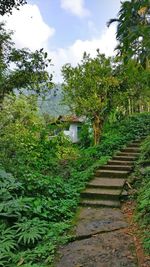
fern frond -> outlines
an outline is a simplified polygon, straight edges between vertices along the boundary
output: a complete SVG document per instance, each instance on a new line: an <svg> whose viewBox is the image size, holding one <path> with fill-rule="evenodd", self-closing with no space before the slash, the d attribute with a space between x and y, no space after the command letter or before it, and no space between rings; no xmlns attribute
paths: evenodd
<svg viewBox="0 0 150 267"><path fill-rule="evenodd" d="M7 226L1 225L1 230L0 245L0 253L4 254L6 253L7 255L7 253L16 249L17 245L14 238L15 234L15 231L11 228L4 228Z"/></svg>
<svg viewBox="0 0 150 267"><path fill-rule="evenodd" d="M27 217L20 222L15 224L14 229L15 227L18 239L18 243L22 243L25 245L29 244L27 245L33 244L42 238L43 235L47 232L48 224L44 221L42 221L37 218L31 219L32 220L27 220Z"/></svg>

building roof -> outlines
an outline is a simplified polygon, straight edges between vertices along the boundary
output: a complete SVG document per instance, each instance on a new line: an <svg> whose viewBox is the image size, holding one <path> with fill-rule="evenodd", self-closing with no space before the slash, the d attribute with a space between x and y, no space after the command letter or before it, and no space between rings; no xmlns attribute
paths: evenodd
<svg viewBox="0 0 150 267"><path fill-rule="evenodd" d="M58 120L59 120L63 122L77 123L81 123L85 121L85 118L83 117L79 117L75 115L70 115L66 116L59 116Z"/></svg>

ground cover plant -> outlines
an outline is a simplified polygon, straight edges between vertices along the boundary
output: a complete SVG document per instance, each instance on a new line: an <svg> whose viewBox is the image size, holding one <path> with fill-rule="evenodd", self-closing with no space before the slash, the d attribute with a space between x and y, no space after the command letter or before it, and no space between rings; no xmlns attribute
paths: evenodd
<svg viewBox="0 0 150 267"><path fill-rule="evenodd" d="M144 141L141 148L141 155L139 160L136 166L135 171L133 175L133 187L135 191L134 197L136 200L136 204L135 219L140 227L141 231L141 237L146 254L147 252L150 256L150 136L148 136Z"/></svg>
<svg viewBox="0 0 150 267"><path fill-rule="evenodd" d="M72 220L79 202L80 192L86 185L87 181L92 178L92 174L97 167L105 163L112 154L128 142L134 139L139 138L150 131L150 114L139 114L115 123L105 125L101 142L98 146L85 148L72 145L69 140L60 134L54 138L49 138L51 131L50 127L39 114L36 108L36 99L22 96L16 99L10 96L3 105L3 109L0 116L1 127L0 138L0 148L1 152L0 159L0 199L1 197L0 212L1 244L0 247L0 266L25 266L31 266L35 267L40 266L52 266L54 255L58 245L67 241L70 237L65 233L70 229ZM33 100L35 104L33 109Z"/></svg>

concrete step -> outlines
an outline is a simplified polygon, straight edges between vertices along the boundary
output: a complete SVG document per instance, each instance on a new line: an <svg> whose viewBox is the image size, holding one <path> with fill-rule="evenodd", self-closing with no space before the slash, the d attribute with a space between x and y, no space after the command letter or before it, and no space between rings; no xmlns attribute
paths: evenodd
<svg viewBox="0 0 150 267"><path fill-rule="evenodd" d="M143 140L139 141L134 141L128 145L136 146L140 146L142 141Z"/></svg>
<svg viewBox="0 0 150 267"><path fill-rule="evenodd" d="M100 177L115 178L123 178L127 177L127 176L129 173L129 171L112 170L111 170L97 170L95 174L95 176Z"/></svg>
<svg viewBox="0 0 150 267"><path fill-rule="evenodd" d="M114 160L127 161L134 161L135 160L135 156L124 156L116 155L118 156L114 156L113 159Z"/></svg>
<svg viewBox="0 0 150 267"><path fill-rule="evenodd" d="M89 196L93 198L99 198L103 197L102 198L106 196L108 198L113 197L117 197L117 198L121 195L122 189L118 188L120 189L116 189L102 188L86 188L82 193L81 191L81 196L83 197L87 196L88 198Z"/></svg>
<svg viewBox="0 0 150 267"><path fill-rule="evenodd" d="M127 146L128 147L140 148L140 143L132 143Z"/></svg>
<svg viewBox="0 0 150 267"><path fill-rule="evenodd" d="M134 153L130 152L119 152L115 155L122 156L132 156L136 158L137 157L140 155L140 151L138 154L138 152Z"/></svg>
<svg viewBox="0 0 150 267"><path fill-rule="evenodd" d="M125 165L130 166L132 167L133 165L133 161L127 161L115 160L111 159L113 160L109 160L107 163L107 165L120 165L124 166L122 165L127 166Z"/></svg>
<svg viewBox="0 0 150 267"><path fill-rule="evenodd" d="M110 207L119 208L120 206L120 201L114 200L98 200L100 199L94 200L85 199L81 201L80 204L80 205L84 206L93 207Z"/></svg>
<svg viewBox="0 0 150 267"><path fill-rule="evenodd" d="M122 188L124 185L126 180L124 179L118 178L120 179L116 178L96 178L98 177L94 178L91 182L88 183L87 187L90 188L113 188L111 189L117 188L115 189L119 188Z"/></svg>
<svg viewBox="0 0 150 267"><path fill-rule="evenodd" d="M99 168L102 170L118 170L125 171L123 170L130 171L133 169L133 166L127 165L112 165L109 164L105 165Z"/></svg>
<svg viewBox="0 0 150 267"><path fill-rule="evenodd" d="M140 152L140 146L141 140L135 140L126 147L116 154L112 159L108 161L107 165L100 167L95 173L95 177L88 183L87 187L81 194L82 199L80 204L83 206L94 207L120 207L120 203L119 198L122 193L124 184L125 184L126 178L133 168L135 159L139 156Z"/></svg>
<svg viewBox="0 0 150 267"><path fill-rule="evenodd" d="M139 147L135 147L129 146L121 150L121 152L127 152L128 153L129 152L136 153L140 152L140 148Z"/></svg>

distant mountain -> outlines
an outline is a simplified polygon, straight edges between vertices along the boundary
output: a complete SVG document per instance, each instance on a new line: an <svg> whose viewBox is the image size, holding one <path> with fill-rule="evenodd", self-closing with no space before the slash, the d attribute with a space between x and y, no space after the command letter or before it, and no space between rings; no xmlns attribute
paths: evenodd
<svg viewBox="0 0 150 267"><path fill-rule="evenodd" d="M68 106L61 103L62 101L62 91L60 83L59 85L55 85L57 86L53 88L45 98L46 99L41 99L41 97L38 101L38 104L40 109L42 113L47 113L54 117L58 117L60 115L66 115L70 114L69 108Z"/></svg>

